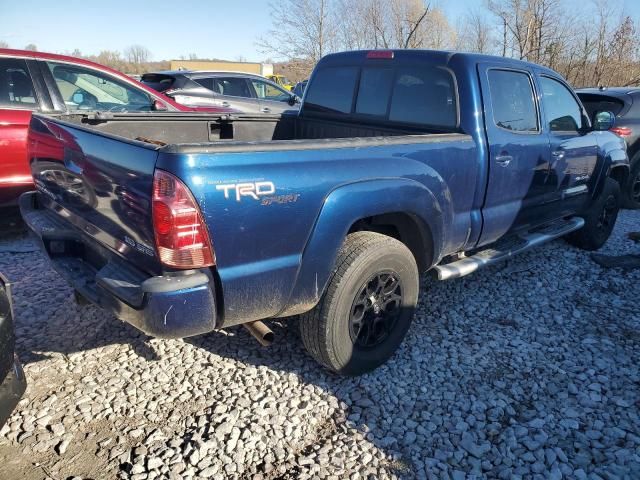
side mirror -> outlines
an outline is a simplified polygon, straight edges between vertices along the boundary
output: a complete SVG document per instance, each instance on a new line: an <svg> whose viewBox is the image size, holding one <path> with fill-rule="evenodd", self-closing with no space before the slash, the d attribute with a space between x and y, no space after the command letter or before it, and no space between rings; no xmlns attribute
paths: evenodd
<svg viewBox="0 0 640 480"><path fill-rule="evenodd" d="M83 93L79 92L75 92L72 97L72 100L75 104L80 105L84 103L84 97Z"/></svg>
<svg viewBox="0 0 640 480"><path fill-rule="evenodd" d="M301 101L299 99L296 95L291 95L288 100L288 104L291 106L293 106Z"/></svg>
<svg viewBox="0 0 640 480"><path fill-rule="evenodd" d="M155 111L167 111L168 109L168 107L162 102L158 100L154 100L152 107L152 110Z"/></svg>
<svg viewBox="0 0 640 480"><path fill-rule="evenodd" d="M603 131L610 130L615 124L615 116L612 112L608 111L602 111L598 112L594 115L593 127L595 131Z"/></svg>

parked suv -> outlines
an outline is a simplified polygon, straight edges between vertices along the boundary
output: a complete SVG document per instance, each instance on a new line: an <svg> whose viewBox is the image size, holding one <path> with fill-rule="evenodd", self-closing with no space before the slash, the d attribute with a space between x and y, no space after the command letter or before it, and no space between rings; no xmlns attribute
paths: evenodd
<svg viewBox="0 0 640 480"><path fill-rule="evenodd" d="M27 164L27 129L33 112L46 114L103 112L116 113L163 112L168 114L184 112L224 113L232 110L212 106L196 108L187 107L180 104L118 71L87 60L66 56L39 52L5 49L0 49L0 207L16 204L20 194L33 188L33 180Z"/></svg>
<svg viewBox="0 0 640 480"><path fill-rule="evenodd" d="M623 206L634 209L640 209L640 89L635 87L610 88L603 87L577 90L577 93L592 120L598 112L611 111L616 115L616 124L611 130L627 142L631 172L626 183L622 188Z"/></svg>
<svg viewBox="0 0 640 480"><path fill-rule="evenodd" d="M299 99L287 90L261 76L244 73L192 71L166 71L143 74L141 81L150 87L172 98L179 103L191 106L214 106L230 108L247 113L272 113L277 114L289 110L298 108Z"/></svg>

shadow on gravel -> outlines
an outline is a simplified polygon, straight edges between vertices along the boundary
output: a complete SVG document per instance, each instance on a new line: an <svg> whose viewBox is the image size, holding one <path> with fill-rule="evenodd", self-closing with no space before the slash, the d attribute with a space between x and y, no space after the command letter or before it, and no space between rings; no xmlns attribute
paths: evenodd
<svg viewBox="0 0 640 480"><path fill-rule="evenodd" d="M388 363L363 377L343 378L321 369L304 351L295 319L268 322L277 339L271 347L261 347L242 326L184 340L189 344L210 353L203 367L219 360L243 372L249 366L267 370L269 375L295 375L301 382L338 399L337 413L318 428L315 440L295 453L296 459L329 448L337 431L359 432L387 456L389 470L403 477L449 476L456 472L502 479L539 473L544 477L581 476L575 471L614 475L640 471L633 452L637 444L637 412L640 402L638 315L627 305L637 297L637 282L628 283L626 278L603 273L582 253L557 242L513 261L460 280L436 284L425 281L413 324L402 347ZM48 268L42 255L38 261L17 252L9 260L0 254L0 266L16 283L18 352L26 365L59 354L63 356L112 345L129 345L138 356L152 362L162 358L160 344L95 307L74 305L71 290ZM290 462L272 467L288 475L268 478L295 478L301 465ZM108 353L99 361L113 362L115 369L119 360ZM211 424L216 422L215 411L206 415Z"/></svg>
<svg viewBox="0 0 640 480"><path fill-rule="evenodd" d="M0 238L21 234L26 232L26 226L22 220L18 207L2 207L0 210Z"/></svg>

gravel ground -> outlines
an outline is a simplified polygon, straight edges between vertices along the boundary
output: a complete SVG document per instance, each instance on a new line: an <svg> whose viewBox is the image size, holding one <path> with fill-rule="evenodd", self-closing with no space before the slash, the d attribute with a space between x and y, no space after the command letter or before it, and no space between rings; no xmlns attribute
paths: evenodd
<svg viewBox="0 0 640 480"><path fill-rule="evenodd" d="M637 311L640 271L604 270L586 254L559 240L502 264L462 279L441 283L425 281L419 309L406 341L391 362L370 374L347 380L322 371L304 352L293 320L272 325L278 341L270 348L262 348L241 327L184 341L152 340L94 307L75 305L71 289L55 275L40 252L30 254L31 240L15 235L0 241L0 267L15 283L18 347L30 384L21 405L0 434L0 478L221 478L454 478L640 478L640 316ZM623 212L604 253L635 253L640 247L625 238L626 231L640 230L640 212Z"/></svg>

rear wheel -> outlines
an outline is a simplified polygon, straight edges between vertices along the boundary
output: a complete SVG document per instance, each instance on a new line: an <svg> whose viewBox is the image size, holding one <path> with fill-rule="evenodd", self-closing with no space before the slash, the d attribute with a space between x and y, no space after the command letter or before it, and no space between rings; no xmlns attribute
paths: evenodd
<svg viewBox="0 0 640 480"><path fill-rule="evenodd" d="M615 225L620 207L621 195L619 184L611 178L607 178L601 193L583 217L585 221L585 226L581 229L568 235L566 239L569 243L579 248L590 251L597 250L605 244L609 237Z"/></svg>
<svg viewBox="0 0 640 480"><path fill-rule="evenodd" d="M338 256L336 268L325 293L316 308L300 317L300 329L303 342L310 355L325 367L337 373L348 375L358 375L374 369L392 356L404 338L411 323L419 292L419 275L415 260L410 250L399 241L387 236L371 232L358 232L348 236Z"/></svg>

